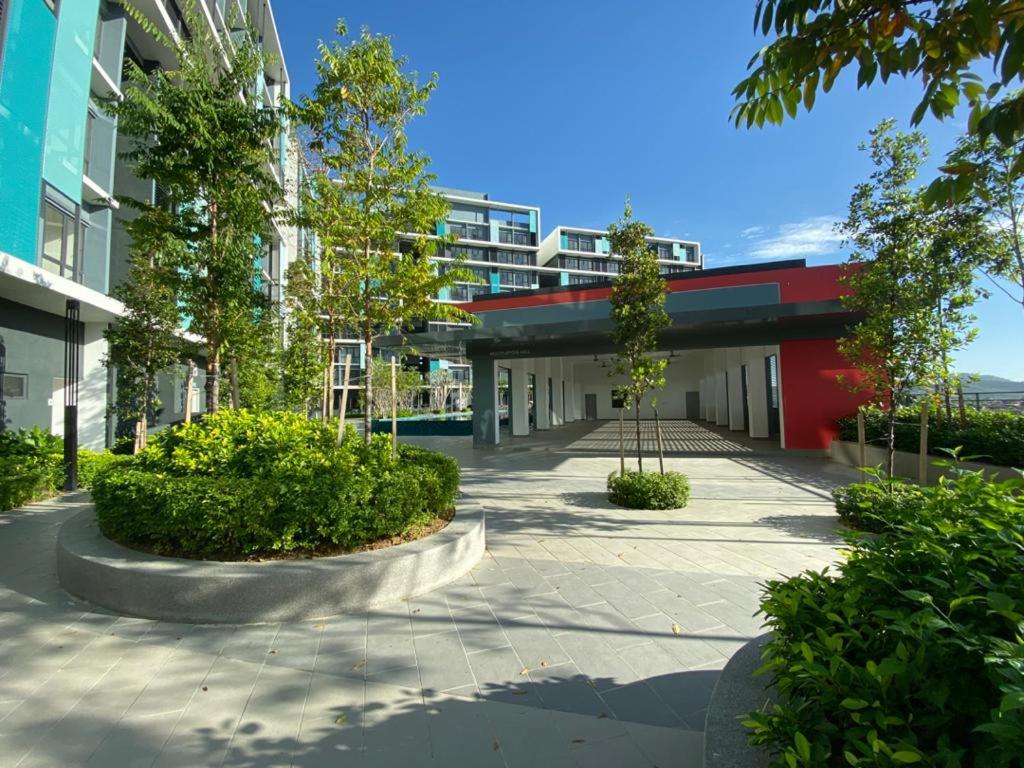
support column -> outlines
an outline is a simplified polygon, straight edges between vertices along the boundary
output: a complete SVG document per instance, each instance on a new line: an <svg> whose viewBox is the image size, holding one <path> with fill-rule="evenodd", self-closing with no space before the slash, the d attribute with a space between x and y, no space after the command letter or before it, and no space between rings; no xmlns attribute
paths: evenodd
<svg viewBox="0 0 1024 768"><path fill-rule="evenodd" d="M561 358L550 360L550 373L552 381L552 411L553 427L561 426L565 423L563 389L563 366Z"/></svg>
<svg viewBox="0 0 1024 768"><path fill-rule="evenodd" d="M568 363L563 363L563 378L565 389L564 416L567 423L576 421L575 404L575 386L573 365Z"/></svg>
<svg viewBox="0 0 1024 768"><path fill-rule="evenodd" d="M728 412L728 385L725 370L717 371L714 377L715 403L715 424L721 426L728 426L729 421Z"/></svg>
<svg viewBox="0 0 1024 768"><path fill-rule="evenodd" d="M766 354L764 347L748 348L745 360L748 370L748 406L750 417L750 423L749 436L753 438L769 438L766 382L764 370L764 362Z"/></svg>
<svg viewBox="0 0 1024 768"><path fill-rule="evenodd" d="M473 404L473 443L475 447L495 445L499 444L498 378L496 359L480 356L471 359L472 368Z"/></svg>
<svg viewBox="0 0 1024 768"><path fill-rule="evenodd" d="M525 362L521 360L511 360L510 365L510 404L512 413L510 423L512 436L529 436L528 391L528 380Z"/></svg>
<svg viewBox="0 0 1024 768"><path fill-rule="evenodd" d="M535 399L536 409L536 429L541 430L547 430L551 428L550 413L550 407L548 395L548 381L550 374L549 360L545 358L540 358L535 360L534 366L536 385Z"/></svg>

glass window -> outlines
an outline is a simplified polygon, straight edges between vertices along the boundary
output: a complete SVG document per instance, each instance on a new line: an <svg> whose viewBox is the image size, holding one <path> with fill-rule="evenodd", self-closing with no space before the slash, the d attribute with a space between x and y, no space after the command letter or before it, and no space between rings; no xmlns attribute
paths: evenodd
<svg viewBox="0 0 1024 768"><path fill-rule="evenodd" d="M28 378L27 374L9 373L5 373L3 383L3 396L5 400L16 399L27 399L27 392Z"/></svg>
<svg viewBox="0 0 1024 768"><path fill-rule="evenodd" d="M43 205L42 226L42 243L41 266L46 270L70 279L78 279L81 271L79 261L79 249L84 238L84 227L80 222L76 228L76 217L46 200Z"/></svg>

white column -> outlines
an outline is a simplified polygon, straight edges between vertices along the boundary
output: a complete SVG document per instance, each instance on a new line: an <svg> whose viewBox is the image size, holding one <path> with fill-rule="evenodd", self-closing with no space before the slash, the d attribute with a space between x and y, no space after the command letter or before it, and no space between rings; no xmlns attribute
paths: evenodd
<svg viewBox="0 0 1024 768"><path fill-rule="evenodd" d="M84 323L82 363L79 388L78 425L79 446L101 451L105 446L106 436L107 396L107 370L103 363L107 350L107 343L103 336L104 323ZM63 408L63 403L56 403L57 407Z"/></svg>
<svg viewBox="0 0 1024 768"><path fill-rule="evenodd" d="M511 360L510 365L510 388L511 422L511 432L513 436L529 436L528 398L528 380L525 360Z"/></svg>
<svg viewBox="0 0 1024 768"><path fill-rule="evenodd" d="M727 358L728 390L728 426L731 431L743 431L743 385L741 373L742 355L742 349L735 348L726 350Z"/></svg>
<svg viewBox="0 0 1024 768"><path fill-rule="evenodd" d="M728 426L729 421L728 406L727 383L725 369L715 373L715 390L716 412L715 424L721 426Z"/></svg>
<svg viewBox="0 0 1024 768"><path fill-rule="evenodd" d="M563 362L563 374L565 401L563 404L565 421L569 423L576 421L575 402L575 392L574 369L573 364Z"/></svg>
<svg viewBox="0 0 1024 768"><path fill-rule="evenodd" d="M577 420L584 420L584 400L582 386L582 382L574 382L573 389L573 395L575 410L575 416Z"/></svg>
<svg viewBox="0 0 1024 768"><path fill-rule="evenodd" d="M550 409L548 394L548 380L550 376L550 367L548 358L537 358L534 366L536 386L535 396L536 414L536 429L541 430L547 430L551 428Z"/></svg>
<svg viewBox="0 0 1024 768"><path fill-rule="evenodd" d="M552 411L553 427L561 426L565 423L563 389L563 366L561 358L555 358L550 360L550 373L552 380Z"/></svg>
<svg viewBox="0 0 1024 768"><path fill-rule="evenodd" d="M749 436L755 438L765 438L769 437L768 428L767 393L765 374L765 347L751 347L745 349L745 363L747 367L747 386L749 421Z"/></svg>

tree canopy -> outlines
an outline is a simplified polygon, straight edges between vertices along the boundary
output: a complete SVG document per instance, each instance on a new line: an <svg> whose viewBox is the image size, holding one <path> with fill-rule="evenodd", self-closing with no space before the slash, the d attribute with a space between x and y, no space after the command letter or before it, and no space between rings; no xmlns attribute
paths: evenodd
<svg viewBox="0 0 1024 768"><path fill-rule="evenodd" d="M1019 150L1024 131L1024 95L1017 89L1024 66L1024 10L1018 0L757 0L754 21L755 32L776 38L753 56L748 65L749 74L732 91L737 103L731 115L737 125L781 124L787 116L795 117L801 105L810 111L819 91L829 93L840 73L850 67L856 68L858 89L895 76L919 78L924 94L911 115L912 125L918 125L929 112L941 120L950 118L961 103L970 106L969 131L981 137L994 136L1002 145L1013 148L1016 171L1024 171L1024 157ZM971 165L947 165L950 175L932 187L930 198L962 196L973 182ZM986 79L980 74L983 62L991 65L992 75Z"/></svg>
<svg viewBox="0 0 1024 768"><path fill-rule="evenodd" d="M608 227L611 252L621 256L620 272L614 280L610 297L611 317L614 323L613 339L619 350L610 370L610 375L625 375L629 382L622 388L628 406L633 407L635 412L638 466L642 473L642 449L640 429L640 404L647 391L664 387L667 360L652 357L649 353L657 348L657 334L670 325L670 319L664 308L666 297L666 283L660 272L656 254L649 247L646 238L653 235L653 230L644 222L634 219L631 205L627 198L622 218Z"/></svg>
<svg viewBox="0 0 1024 768"><path fill-rule="evenodd" d="M292 106L292 114L306 131L312 168L311 187L303 205L305 223L317 233L321 246L317 310L332 354L336 338L353 333L364 343L368 368L373 356L376 337L410 328L415 321L432 320L470 322L473 317L452 304L434 301L441 291L459 280L473 280L471 273L457 266L441 270L429 258L437 249L436 224L448 214L447 202L430 187L429 157L409 149L406 129L412 119L423 114L437 82L436 73L421 85L415 73L406 72L407 60L394 52L390 39L363 29L358 37L344 44L347 29L342 21L337 26L338 40L319 43L316 67L318 81L312 92ZM365 436L369 440L374 394L373 376L365 376Z"/></svg>

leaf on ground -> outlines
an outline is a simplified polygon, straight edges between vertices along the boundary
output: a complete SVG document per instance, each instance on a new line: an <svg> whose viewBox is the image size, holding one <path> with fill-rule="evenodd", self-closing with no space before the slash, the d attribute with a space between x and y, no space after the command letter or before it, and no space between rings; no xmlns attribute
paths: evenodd
<svg viewBox="0 0 1024 768"><path fill-rule="evenodd" d="M674 635L678 635L682 634L682 627L677 623L673 623L671 628Z"/></svg>
<svg viewBox="0 0 1024 768"><path fill-rule="evenodd" d="M542 660L539 664L543 667L545 667L549 666L549 662L547 660Z"/></svg>
<svg viewBox="0 0 1024 768"><path fill-rule="evenodd" d="M415 614L419 613L422 609L418 608L412 610L412 613Z"/></svg>
<svg viewBox="0 0 1024 768"><path fill-rule="evenodd" d="M576 739L572 739L572 743L577 744L584 743L584 739L580 738Z"/></svg>
<svg viewBox="0 0 1024 768"><path fill-rule="evenodd" d="M201 687L201 690L204 692L208 691L208 687L204 685L204 686Z"/></svg>
<svg viewBox="0 0 1024 768"><path fill-rule="evenodd" d="M345 724L349 721L348 720L347 716L343 714L336 718L335 723L340 725Z"/></svg>
<svg viewBox="0 0 1024 768"><path fill-rule="evenodd" d="M277 649L271 649L269 652L269 654L276 654L278 653Z"/></svg>
<svg viewBox="0 0 1024 768"><path fill-rule="evenodd" d="M357 670L362 668L367 664L367 659L364 658L352 666L352 670Z"/></svg>
<svg viewBox="0 0 1024 768"><path fill-rule="evenodd" d="M528 674L529 670L528 671L528 667L523 667L520 672L520 675L524 676Z"/></svg>
<svg viewBox="0 0 1024 768"><path fill-rule="evenodd" d="M529 691L522 689L516 689L512 691L513 696L514 695L527 695Z"/></svg>

